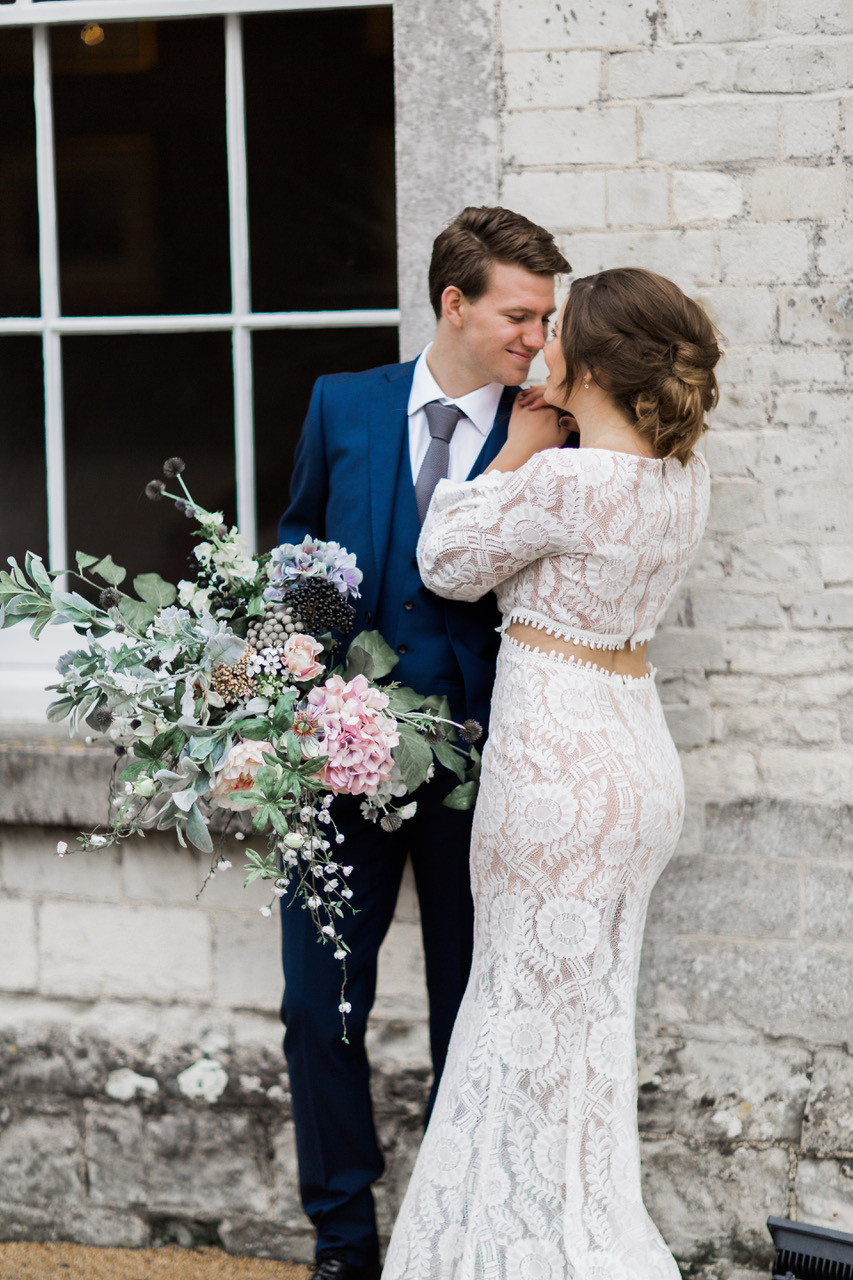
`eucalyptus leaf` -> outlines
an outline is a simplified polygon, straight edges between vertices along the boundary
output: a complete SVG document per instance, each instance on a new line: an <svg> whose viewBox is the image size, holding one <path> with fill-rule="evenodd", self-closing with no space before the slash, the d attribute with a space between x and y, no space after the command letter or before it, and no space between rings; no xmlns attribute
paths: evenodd
<svg viewBox="0 0 853 1280"><path fill-rule="evenodd" d="M399 767L408 792L412 792L424 782L432 762L432 752L430 748L418 734L401 725L399 744L391 751Z"/></svg>
<svg viewBox="0 0 853 1280"><path fill-rule="evenodd" d="M145 603L123 595L117 607L122 617L130 626L134 630L138 632L144 632L156 615L156 609Z"/></svg>
<svg viewBox="0 0 853 1280"><path fill-rule="evenodd" d="M76 551L75 558L79 570L82 572L98 562L99 557L87 554L80 551Z"/></svg>
<svg viewBox="0 0 853 1280"><path fill-rule="evenodd" d="M91 567L91 571L110 585L117 586L123 582L126 576L126 569L116 565L112 559L111 555L106 555Z"/></svg>
<svg viewBox="0 0 853 1280"><path fill-rule="evenodd" d="M474 781L468 781L454 788L443 800L443 805L452 809L467 810L473 807L475 803L478 789L478 784Z"/></svg>
<svg viewBox="0 0 853 1280"><path fill-rule="evenodd" d="M389 711L402 714L420 709L424 700L423 695L408 687L402 686L398 688L386 690L389 698Z"/></svg>
<svg viewBox="0 0 853 1280"><path fill-rule="evenodd" d="M462 783L465 779L465 759L447 743L442 741L433 745L432 749L438 761L453 773Z"/></svg>
<svg viewBox="0 0 853 1280"><path fill-rule="evenodd" d="M28 551L25 560L27 573L37 586L46 593L50 594L52 587L51 579L40 556Z"/></svg>
<svg viewBox="0 0 853 1280"><path fill-rule="evenodd" d="M252 718L238 722L235 726L242 737L254 740L263 740L267 739L270 732L270 723L267 719Z"/></svg>
<svg viewBox="0 0 853 1280"><path fill-rule="evenodd" d="M443 719L448 720L452 719L450 704L446 695L431 695L423 699L421 707L422 710L431 712L435 715Z"/></svg>
<svg viewBox="0 0 853 1280"><path fill-rule="evenodd" d="M165 581L161 576L155 573L148 573L139 575L133 579L133 587L140 599L157 609L172 605L177 597L177 591L174 585Z"/></svg>
<svg viewBox="0 0 853 1280"><path fill-rule="evenodd" d="M74 708L75 703L73 698L67 697L56 700L49 705L46 712L47 720L52 723L57 723L67 717Z"/></svg>
<svg viewBox="0 0 853 1280"><path fill-rule="evenodd" d="M350 646L350 651L354 645L362 648L374 659L374 669L371 678L380 679L389 674L398 663L399 658L377 630L362 632L354 638Z"/></svg>
<svg viewBox="0 0 853 1280"><path fill-rule="evenodd" d="M187 837L194 846L202 852L210 853L214 850L210 832L196 804L187 813L186 830Z"/></svg>
<svg viewBox="0 0 853 1280"><path fill-rule="evenodd" d="M47 612L43 613L41 617L37 618L33 623L30 629L30 633L33 638L37 639L45 628L52 620L54 615L52 609L48 608Z"/></svg>
<svg viewBox="0 0 853 1280"><path fill-rule="evenodd" d="M375 674L375 665L373 657L366 649L354 643L349 649L344 670L344 679L349 682L361 674L368 680L374 679Z"/></svg>

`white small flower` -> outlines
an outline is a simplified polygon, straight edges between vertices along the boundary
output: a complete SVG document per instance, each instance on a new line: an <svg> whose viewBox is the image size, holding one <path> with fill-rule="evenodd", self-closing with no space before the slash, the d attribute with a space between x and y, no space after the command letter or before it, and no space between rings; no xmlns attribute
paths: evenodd
<svg viewBox="0 0 853 1280"><path fill-rule="evenodd" d="M301 809L299 815L300 820L304 822L310 821L313 816L313 809L307 806Z"/></svg>
<svg viewBox="0 0 853 1280"><path fill-rule="evenodd" d="M343 876L347 877L351 874L353 870L353 866L344 866L341 868Z"/></svg>
<svg viewBox="0 0 853 1280"><path fill-rule="evenodd" d="M334 952L334 959L339 961L344 959L346 954L347 953L343 950L340 949Z"/></svg>
<svg viewBox="0 0 853 1280"><path fill-rule="evenodd" d="M327 882L327 890L331 891L335 889L338 885L338 879L333 879Z"/></svg>
<svg viewBox="0 0 853 1280"><path fill-rule="evenodd" d="M434 779L435 772L435 764L430 764L427 771L425 780L428 782Z"/></svg>
<svg viewBox="0 0 853 1280"><path fill-rule="evenodd" d="M338 833L335 838L335 843L340 844L344 842L345 838L344 833Z"/></svg>
<svg viewBox="0 0 853 1280"><path fill-rule="evenodd" d="M123 785L123 789L126 794L133 794L134 790L133 784L130 782L125 782Z"/></svg>
<svg viewBox="0 0 853 1280"><path fill-rule="evenodd" d="M334 937L335 931L333 925L326 925L322 927L322 933L327 936Z"/></svg>
<svg viewBox="0 0 853 1280"><path fill-rule="evenodd" d="M317 896L313 896L307 900L307 905L309 909L318 909L321 905L321 899Z"/></svg>
<svg viewBox="0 0 853 1280"><path fill-rule="evenodd" d="M271 909L268 905L264 905L259 909L262 916L267 917L271 917Z"/></svg>
<svg viewBox="0 0 853 1280"><path fill-rule="evenodd" d="M245 838L244 832L236 831L234 834L234 839L238 841L243 841Z"/></svg>
<svg viewBox="0 0 853 1280"><path fill-rule="evenodd" d="M107 841L106 837L99 835L90 835L90 845L94 847L102 847L106 845Z"/></svg>
<svg viewBox="0 0 853 1280"><path fill-rule="evenodd" d="M331 805L334 799L333 795L329 794L323 798L322 805L324 809L328 809Z"/></svg>
<svg viewBox="0 0 853 1280"><path fill-rule="evenodd" d="M68 846L67 842L63 841L59 841L57 844L56 849L57 854L61 857L65 855L68 850Z"/></svg>
<svg viewBox="0 0 853 1280"><path fill-rule="evenodd" d="M349 900L353 895L353 891L347 888L341 891L341 896Z"/></svg>
<svg viewBox="0 0 853 1280"><path fill-rule="evenodd" d="M305 836L299 833L291 832L284 837L281 843L289 849L298 849L302 847L305 842Z"/></svg>
<svg viewBox="0 0 853 1280"><path fill-rule="evenodd" d="M220 859L217 863L217 870L223 871L231 868L232 864L229 860L225 859Z"/></svg>
<svg viewBox="0 0 853 1280"><path fill-rule="evenodd" d="M396 811L399 818L404 820L410 819L417 812L417 802L413 801Z"/></svg>
<svg viewBox="0 0 853 1280"><path fill-rule="evenodd" d="M343 1001L339 1006L339 1012L346 1014L350 1012L352 1007L349 1002Z"/></svg>
<svg viewBox="0 0 853 1280"><path fill-rule="evenodd" d="M286 893L287 885L285 884L276 883L272 888L273 893L280 898Z"/></svg>

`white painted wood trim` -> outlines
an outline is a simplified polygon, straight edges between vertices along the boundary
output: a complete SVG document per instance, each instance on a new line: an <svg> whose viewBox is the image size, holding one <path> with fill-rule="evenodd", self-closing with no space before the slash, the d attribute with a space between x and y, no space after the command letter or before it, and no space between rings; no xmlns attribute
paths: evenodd
<svg viewBox="0 0 853 1280"><path fill-rule="evenodd" d="M60 334L114 334L225 331L238 327L250 330L395 327L400 323L400 309L366 309L360 310L250 313L243 316L226 313L186 315L81 317L58 317L49 321L34 317L0 317L0 335L25 334L41 334L47 329Z"/></svg>
<svg viewBox="0 0 853 1280"><path fill-rule="evenodd" d="M16 3L0 5L0 26L32 25L36 13L40 23L48 24L160 19L210 16L238 13L349 9L366 7L391 6L392 0L41 0L37 4L25 0L16 0Z"/></svg>

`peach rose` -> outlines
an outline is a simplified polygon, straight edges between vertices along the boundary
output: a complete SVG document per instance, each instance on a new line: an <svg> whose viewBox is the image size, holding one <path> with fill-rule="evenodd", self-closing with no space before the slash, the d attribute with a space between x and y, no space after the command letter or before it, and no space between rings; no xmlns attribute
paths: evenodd
<svg viewBox="0 0 853 1280"><path fill-rule="evenodd" d="M292 676L299 681L313 679L324 671L324 666L316 661L316 656L321 652L323 647L320 641L309 635L296 632L289 637L282 649L282 661Z"/></svg>

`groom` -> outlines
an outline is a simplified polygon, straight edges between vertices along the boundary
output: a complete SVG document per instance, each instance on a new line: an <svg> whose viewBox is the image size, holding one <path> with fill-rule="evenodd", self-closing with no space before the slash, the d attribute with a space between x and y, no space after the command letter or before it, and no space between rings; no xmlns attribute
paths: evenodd
<svg viewBox="0 0 853 1280"><path fill-rule="evenodd" d="M279 542L300 542L305 534L338 542L355 554L364 577L354 630L378 629L400 658L392 678L425 694L447 694L454 720L475 719L486 726L498 644L498 616L492 595L472 604L442 600L420 582L414 551L430 494L442 474L457 482L481 474L504 444L513 401L546 337L547 323L554 310L554 275L571 269L547 231L508 209L468 207L434 241L429 277L430 298L437 320L434 340L417 360L358 373L322 377L315 385L296 456L289 506L279 526ZM378 952L392 919L406 857L411 855L420 905L429 1004L431 1056L437 1083L470 967L473 932L468 863L472 814L441 805L457 779L443 768L417 792L417 814L391 834L362 819L355 797L339 797L331 810L344 839L339 857L354 868L348 882L357 911L339 925L352 952L347 958L348 1044L341 1040L340 968L329 947L319 945L310 915L295 901L283 902L284 1048L290 1075L302 1202L318 1233L316 1280L372 1280L379 1275L377 1234L371 1185L384 1170L372 1116L364 1035L374 998Z"/></svg>

